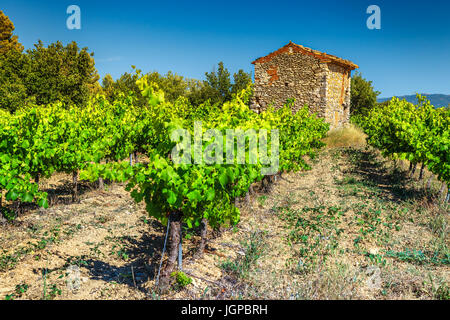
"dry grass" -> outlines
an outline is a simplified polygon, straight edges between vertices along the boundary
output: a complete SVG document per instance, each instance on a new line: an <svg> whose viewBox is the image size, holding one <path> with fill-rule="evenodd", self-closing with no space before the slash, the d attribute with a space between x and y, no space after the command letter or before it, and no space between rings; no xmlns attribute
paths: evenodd
<svg viewBox="0 0 450 320"><path fill-rule="evenodd" d="M360 287L364 285L363 280L364 275L357 267L338 262L329 266L323 270L319 270L299 284L297 293L294 298L305 300L339 300L358 299L365 298L358 292Z"/></svg>
<svg viewBox="0 0 450 320"><path fill-rule="evenodd" d="M329 148L339 147L362 146L366 145L366 136L361 129L350 123L348 126L330 131L324 141Z"/></svg>

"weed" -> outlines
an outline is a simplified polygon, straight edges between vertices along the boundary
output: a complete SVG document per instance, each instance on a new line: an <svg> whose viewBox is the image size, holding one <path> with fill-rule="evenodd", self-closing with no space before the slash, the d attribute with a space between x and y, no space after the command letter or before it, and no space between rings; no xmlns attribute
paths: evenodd
<svg viewBox="0 0 450 320"><path fill-rule="evenodd" d="M88 266L88 262L84 259L86 259L86 255L81 255L83 256L74 256L67 258L66 262L64 266L65 267L67 267L71 265L75 265L79 267L84 266Z"/></svg>
<svg viewBox="0 0 450 320"><path fill-rule="evenodd" d="M234 261L226 261L221 264L221 268L225 271L230 273L234 275L238 278L242 278L244 279L248 278L250 272L259 259L264 253L266 246L265 238L266 232L260 231L252 232L248 239L247 239L241 243L244 248L244 255L239 257Z"/></svg>
<svg viewBox="0 0 450 320"><path fill-rule="evenodd" d="M339 262L317 273L312 275L303 281L297 284L296 293L291 296L291 299L299 299L304 300L317 299L321 300L330 299L334 300L358 298L357 293L357 286L360 281L358 271L357 271L348 265Z"/></svg>
<svg viewBox="0 0 450 320"><path fill-rule="evenodd" d="M443 265L450 265L450 254L447 253L443 256L439 255L439 252L423 252L420 250L411 250L407 249L400 252L390 250L386 252L386 256L398 259L398 260L420 265L426 264Z"/></svg>
<svg viewBox="0 0 450 320"><path fill-rule="evenodd" d="M96 218L96 222L100 224L104 224L108 221L107 217L103 216L100 216Z"/></svg>
<svg viewBox="0 0 450 320"><path fill-rule="evenodd" d="M140 221L145 224L149 224L150 222L149 218L147 218L149 217L145 215L145 216L140 217Z"/></svg>
<svg viewBox="0 0 450 320"><path fill-rule="evenodd" d="M2 207L0 207L0 215L4 217L7 221L11 222L15 220L17 218L17 214L15 211L8 208Z"/></svg>
<svg viewBox="0 0 450 320"><path fill-rule="evenodd" d="M432 290L433 295L433 299L434 298L438 300L450 300L450 288L447 284L446 282L441 282L435 289L433 286L433 292Z"/></svg>
<svg viewBox="0 0 450 320"><path fill-rule="evenodd" d="M443 215L435 215L429 220L428 225L429 228L435 235L440 236L444 235L444 236L448 233L449 225L448 227L448 222L445 216Z"/></svg>
<svg viewBox="0 0 450 320"><path fill-rule="evenodd" d="M22 297L23 294L26 293L29 287L29 285L24 283L25 284L22 284L16 285L14 293L10 294L5 296L5 300L15 300L13 299L18 298Z"/></svg>
<svg viewBox="0 0 450 320"><path fill-rule="evenodd" d="M63 231L64 235L68 236L72 236L73 235L78 231L82 229L82 225L81 224L77 224L77 225L69 227L68 229Z"/></svg>
<svg viewBox="0 0 450 320"><path fill-rule="evenodd" d="M287 222L287 228L290 230L288 234L288 242L296 251L298 260L291 259L287 265L295 264L295 268L297 272L306 272L311 270L320 260L325 261L328 255L334 252L338 245L338 239L343 230L337 227L340 219L344 212L340 207L333 206L328 208L324 206L319 206L315 207L306 207L301 210L295 210L288 208L280 208L278 217Z"/></svg>
<svg viewBox="0 0 450 320"><path fill-rule="evenodd" d="M110 255L115 255L120 259L127 261L129 260L129 255L125 247L126 245L126 241L129 237L124 236L120 237L109 237L109 236L105 238L105 240L114 242L113 243L113 245L110 251Z"/></svg>
<svg viewBox="0 0 450 320"><path fill-rule="evenodd" d="M91 253L95 256L105 256L102 251L98 248L103 245L103 242L99 242L101 243L96 244L92 247L90 249Z"/></svg>
<svg viewBox="0 0 450 320"><path fill-rule="evenodd" d="M172 277L174 277L178 288L183 288L192 283L192 279L183 272L181 271L176 271L171 274Z"/></svg>
<svg viewBox="0 0 450 320"><path fill-rule="evenodd" d="M378 254L374 254L367 252L366 251L365 255L371 262L372 263L380 266L384 266L386 265L386 261L383 257L382 255Z"/></svg>
<svg viewBox="0 0 450 320"><path fill-rule="evenodd" d="M261 207L263 207L267 199L267 196L265 195L263 195L259 197L258 196L257 200Z"/></svg>
<svg viewBox="0 0 450 320"><path fill-rule="evenodd" d="M62 293L61 289L60 289L54 284L53 284L49 287L49 291L48 293L44 293L44 299L46 300L50 300L54 299L57 295L61 295Z"/></svg>
<svg viewBox="0 0 450 320"><path fill-rule="evenodd" d="M111 250L111 255L115 255L119 258L125 261L127 261L129 258L129 256L127 252L124 248L123 246L114 244Z"/></svg>

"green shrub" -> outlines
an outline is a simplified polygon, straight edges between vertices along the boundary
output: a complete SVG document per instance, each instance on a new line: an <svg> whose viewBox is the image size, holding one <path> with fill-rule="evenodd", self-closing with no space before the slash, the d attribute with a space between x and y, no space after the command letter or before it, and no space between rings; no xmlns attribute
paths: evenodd
<svg viewBox="0 0 450 320"><path fill-rule="evenodd" d="M175 278L177 285L181 288L183 288L192 283L192 279L183 272L181 271L176 271L171 274L171 276Z"/></svg>

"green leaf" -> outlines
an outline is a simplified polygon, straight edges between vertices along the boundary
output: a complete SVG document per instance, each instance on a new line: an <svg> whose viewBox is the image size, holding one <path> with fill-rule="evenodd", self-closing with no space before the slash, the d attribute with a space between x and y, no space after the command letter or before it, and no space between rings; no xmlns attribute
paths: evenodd
<svg viewBox="0 0 450 320"><path fill-rule="evenodd" d="M48 202L46 198L42 198L44 199L40 199L38 202L38 206L41 207L45 208L46 210L48 207Z"/></svg>
<svg viewBox="0 0 450 320"><path fill-rule="evenodd" d="M225 170L223 171L222 172L219 177L219 181L223 188L224 187L225 189L226 184L227 186L228 180L228 176Z"/></svg>
<svg viewBox="0 0 450 320"><path fill-rule="evenodd" d="M22 201L25 202L32 202L34 199L33 193L32 195L30 192L28 192L26 193L22 196Z"/></svg>
<svg viewBox="0 0 450 320"><path fill-rule="evenodd" d="M210 188L211 189L208 189L206 193L206 197L207 201L211 201L213 200L215 196L215 192L214 189Z"/></svg>
<svg viewBox="0 0 450 320"><path fill-rule="evenodd" d="M167 201L170 205L174 205L175 204L177 200L177 196L176 195L173 191L169 190L168 193L169 196L168 197Z"/></svg>
<svg viewBox="0 0 450 320"><path fill-rule="evenodd" d="M14 190L10 190L5 196L6 200L10 201L14 201L18 199L19 198L19 194Z"/></svg>
<svg viewBox="0 0 450 320"><path fill-rule="evenodd" d="M187 194L187 196L188 200L192 202L193 200L197 201L197 202L201 200L201 194L198 190L194 190Z"/></svg>
<svg viewBox="0 0 450 320"><path fill-rule="evenodd" d="M29 148L30 145L28 140L24 140L21 145L22 147L22 148L26 149Z"/></svg>

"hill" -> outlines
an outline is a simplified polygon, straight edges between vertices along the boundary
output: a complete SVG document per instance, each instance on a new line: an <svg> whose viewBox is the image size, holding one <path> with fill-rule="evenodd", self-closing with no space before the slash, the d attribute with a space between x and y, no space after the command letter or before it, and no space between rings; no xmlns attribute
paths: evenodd
<svg viewBox="0 0 450 320"><path fill-rule="evenodd" d="M420 95L426 96L435 107L447 107L450 103L450 95L440 94L428 94L424 93ZM397 98L402 99L400 100L405 99L409 102L416 104L418 102L416 96L417 95L405 95L403 96L397 96ZM379 98L378 101L380 103L391 99L393 97L388 97L390 98Z"/></svg>

